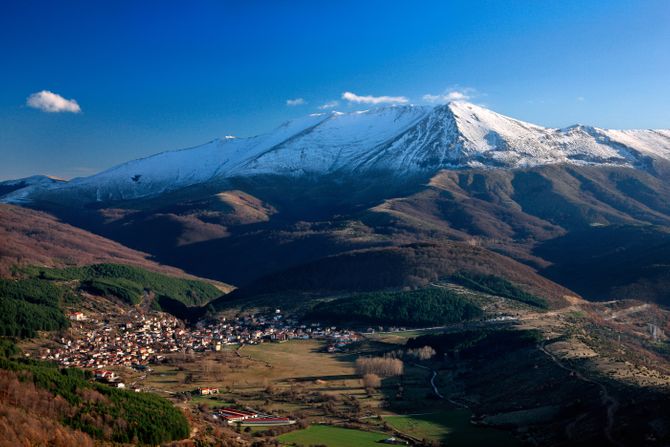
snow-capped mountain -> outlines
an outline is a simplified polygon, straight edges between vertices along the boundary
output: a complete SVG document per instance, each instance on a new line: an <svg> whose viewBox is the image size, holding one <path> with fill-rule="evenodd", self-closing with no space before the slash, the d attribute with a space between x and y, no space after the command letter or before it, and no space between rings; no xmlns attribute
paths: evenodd
<svg viewBox="0 0 670 447"><path fill-rule="evenodd" d="M9 195L11 194L15 201L19 201L24 197L28 195L30 191L37 189L47 189L53 186L66 183L65 180L43 175L35 175L28 177L4 181L0 181L0 197Z"/></svg>
<svg viewBox="0 0 670 447"><path fill-rule="evenodd" d="M670 159L670 130L610 130L578 125L562 129L546 128L504 116L482 107L464 102L454 102L434 107L416 106L392 106L348 113L337 112L316 114L287 122L269 133L255 137L217 139L200 146L163 153L125 163L89 177L76 179L64 184L32 184L6 195L4 201L21 202L46 192L80 192L97 201L128 199L153 196L168 191L212 181L269 174L287 176L385 172L400 176L431 173L440 170L472 167L487 168L520 168L559 163L644 167L650 158Z"/></svg>

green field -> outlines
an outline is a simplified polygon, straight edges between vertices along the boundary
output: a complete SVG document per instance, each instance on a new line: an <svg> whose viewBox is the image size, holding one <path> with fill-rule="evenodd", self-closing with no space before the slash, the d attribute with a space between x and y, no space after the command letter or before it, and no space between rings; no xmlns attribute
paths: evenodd
<svg viewBox="0 0 670 447"><path fill-rule="evenodd" d="M516 446L520 443L506 432L490 428L475 426L470 423L470 411L459 409L422 415L406 416L387 416L383 419L392 427L403 433L410 435L416 438L440 442L450 446L495 446L499 447Z"/></svg>
<svg viewBox="0 0 670 447"><path fill-rule="evenodd" d="M378 447L381 440L387 439L390 436L380 433L376 433L324 425L312 425L306 429L292 432L283 435L278 438L281 443L285 445L301 445L305 446L314 445L324 445L330 447Z"/></svg>
<svg viewBox="0 0 670 447"><path fill-rule="evenodd" d="M401 345L405 345L408 339L418 337L424 335L436 333L442 333L444 329L417 329L415 330L409 330L393 332L379 332L366 335L367 339L390 344Z"/></svg>

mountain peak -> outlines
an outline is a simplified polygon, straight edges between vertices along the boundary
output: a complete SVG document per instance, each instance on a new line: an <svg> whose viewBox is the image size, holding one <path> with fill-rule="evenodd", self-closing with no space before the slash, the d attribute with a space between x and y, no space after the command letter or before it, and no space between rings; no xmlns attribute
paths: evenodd
<svg viewBox="0 0 670 447"><path fill-rule="evenodd" d="M467 168L517 168L560 163L644 167L648 157L670 159L670 131L612 131L581 125L560 129L547 128L499 114L482 106L462 101L456 101L437 106L395 105L345 113L335 111L313 114L285 122L271 132L254 137L217 139L200 146L157 154L149 157L128 162L87 178L79 178L65 184L32 181L18 189L5 188L4 201L23 201L46 192L59 194L68 191L86 196L89 201L121 200L157 195L174 189L237 177L250 177L262 175L303 176L383 172L400 177L413 174L430 175L442 169Z"/></svg>

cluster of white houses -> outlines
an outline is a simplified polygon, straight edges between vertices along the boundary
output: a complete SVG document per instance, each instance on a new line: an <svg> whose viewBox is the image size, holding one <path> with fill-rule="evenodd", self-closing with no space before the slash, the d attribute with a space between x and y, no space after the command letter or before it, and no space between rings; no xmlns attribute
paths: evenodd
<svg viewBox="0 0 670 447"><path fill-rule="evenodd" d="M285 319L278 309L273 314L240 317L230 321L214 320L190 328L174 317L163 313L142 314L135 311L104 321L89 318L81 312L71 313L72 327L71 335L60 338L54 347L42 350L41 359L55 361L64 366L97 369L113 366L141 367L149 364L161 362L169 353L216 351L221 350L225 345L254 344L270 341L280 342L292 339L321 338L329 341L329 351L335 351L350 343L359 340L357 332L312 324L301 324L295 319Z"/></svg>

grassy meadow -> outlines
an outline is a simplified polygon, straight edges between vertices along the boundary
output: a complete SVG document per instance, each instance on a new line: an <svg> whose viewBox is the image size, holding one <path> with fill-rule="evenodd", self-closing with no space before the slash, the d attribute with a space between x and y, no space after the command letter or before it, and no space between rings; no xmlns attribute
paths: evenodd
<svg viewBox="0 0 670 447"><path fill-rule="evenodd" d="M388 438L390 436L385 434L376 432L370 432L324 425L313 425L305 429L296 431L279 436L278 438L281 443L285 445L299 445L303 446L316 445L331 447L378 447L381 441Z"/></svg>
<svg viewBox="0 0 670 447"><path fill-rule="evenodd" d="M494 446L505 447L519 445L517 441L506 432L485 427L476 426L470 423L471 412L466 409L456 409L452 410L425 414L386 416L382 419L390 426L398 431L416 438L442 443L449 446L464 447Z"/></svg>

